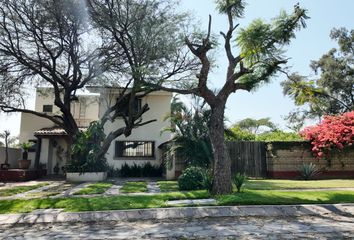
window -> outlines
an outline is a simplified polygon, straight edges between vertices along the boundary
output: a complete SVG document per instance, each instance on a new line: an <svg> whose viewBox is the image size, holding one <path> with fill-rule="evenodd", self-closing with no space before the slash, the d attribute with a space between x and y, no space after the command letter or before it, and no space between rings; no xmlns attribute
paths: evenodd
<svg viewBox="0 0 354 240"><path fill-rule="evenodd" d="M155 143L152 141L116 141L115 148L115 156L118 157L153 157L155 156L154 152L155 148Z"/></svg>
<svg viewBox="0 0 354 240"><path fill-rule="evenodd" d="M117 108L119 109L119 116L126 116L128 115L129 101L128 99L124 99L118 104ZM135 98L134 103L134 112L136 113L140 111L142 106L142 99L140 98ZM118 98L117 101L119 100Z"/></svg>
<svg viewBox="0 0 354 240"><path fill-rule="evenodd" d="M43 105L43 112L50 113L54 112L53 111L53 105Z"/></svg>

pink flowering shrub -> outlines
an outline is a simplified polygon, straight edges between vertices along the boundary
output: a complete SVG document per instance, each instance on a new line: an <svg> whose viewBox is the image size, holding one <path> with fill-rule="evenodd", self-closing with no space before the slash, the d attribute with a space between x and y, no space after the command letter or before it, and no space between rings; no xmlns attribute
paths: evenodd
<svg viewBox="0 0 354 240"><path fill-rule="evenodd" d="M318 158L329 157L330 152L333 150L341 150L347 146L352 146L354 141L354 111L352 111L336 116L327 116L317 125L306 128L300 133L305 139L310 141L312 145L312 151Z"/></svg>

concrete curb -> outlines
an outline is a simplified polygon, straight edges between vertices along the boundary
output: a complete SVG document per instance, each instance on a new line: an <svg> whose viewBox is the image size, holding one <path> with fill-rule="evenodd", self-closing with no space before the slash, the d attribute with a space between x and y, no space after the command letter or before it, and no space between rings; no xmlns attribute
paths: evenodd
<svg viewBox="0 0 354 240"><path fill-rule="evenodd" d="M72 222L87 222L110 221L155 220L168 219L191 218L220 217L245 217L249 216L272 217L291 217L333 214L346 215L350 215L354 217L354 204L325 204L321 205L271 205L249 206L226 206L190 207L168 208L143 209L131 210L118 210L106 211L84 212L79 212L67 213L57 209L47 210L37 210L37 213L21 214L0 214L0 225L4 225L20 223L28 224L41 223Z"/></svg>

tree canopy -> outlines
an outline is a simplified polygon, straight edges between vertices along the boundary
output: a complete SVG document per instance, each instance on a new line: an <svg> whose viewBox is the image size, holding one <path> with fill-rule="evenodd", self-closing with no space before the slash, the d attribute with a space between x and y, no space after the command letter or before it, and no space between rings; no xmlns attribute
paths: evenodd
<svg viewBox="0 0 354 240"><path fill-rule="evenodd" d="M338 42L339 48L334 48L322 56L319 60L311 62L310 67L317 77L313 78L300 75L296 73L290 74L287 80L282 83L284 94L292 98L297 106L304 106L304 108L300 108L289 114L287 118L292 126L296 128L301 127L305 119L322 119L323 116L328 115L340 114L354 109L354 30L350 31L344 28L334 29L331 31L330 38Z"/></svg>

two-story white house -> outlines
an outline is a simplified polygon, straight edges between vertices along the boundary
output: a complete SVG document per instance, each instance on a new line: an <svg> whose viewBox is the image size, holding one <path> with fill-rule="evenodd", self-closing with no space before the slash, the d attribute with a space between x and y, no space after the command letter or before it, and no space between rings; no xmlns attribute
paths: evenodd
<svg viewBox="0 0 354 240"><path fill-rule="evenodd" d="M162 153L158 147L171 139L171 134L167 132L161 132L161 130L169 126L171 121L164 121L165 116L170 113L172 94L164 91L157 91L138 99L137 104L137 108L147 103L151 109L143 115L143 121L156 119L156 121L140 127L133 130L131 135L128 137L121 136L113 141L106 155L107 160L109 165L115 168L119 168L125 163L131 165L135 163L139 165L144 163L149 162L153 165L160 165L162 160ZM20 133L19 139L21 143L29 141L36 143L33 147L28 158L32 160L31 167L34 167L35 159L44 167L47 169L47 174L55 174L55 168L59 169L59 173L62 173L62 167L66 164L69 155L66 132L47 119L41 118L31 114L22 113ZM118 88L100 88L94 87L89 89L90 93L78 94L78 101L72 103L71 109L78 126L84 130L88 127L90 122L100 119L110 105L114 104L119 95L120 91ZM54 114L60 110L54 104L54 100L52 90L47 88L37 88L35 104L35 111L42 112L49 114ZM107 122L105 129L106 134L124 125L123 119L118 119L113 122Z"/></svg>

